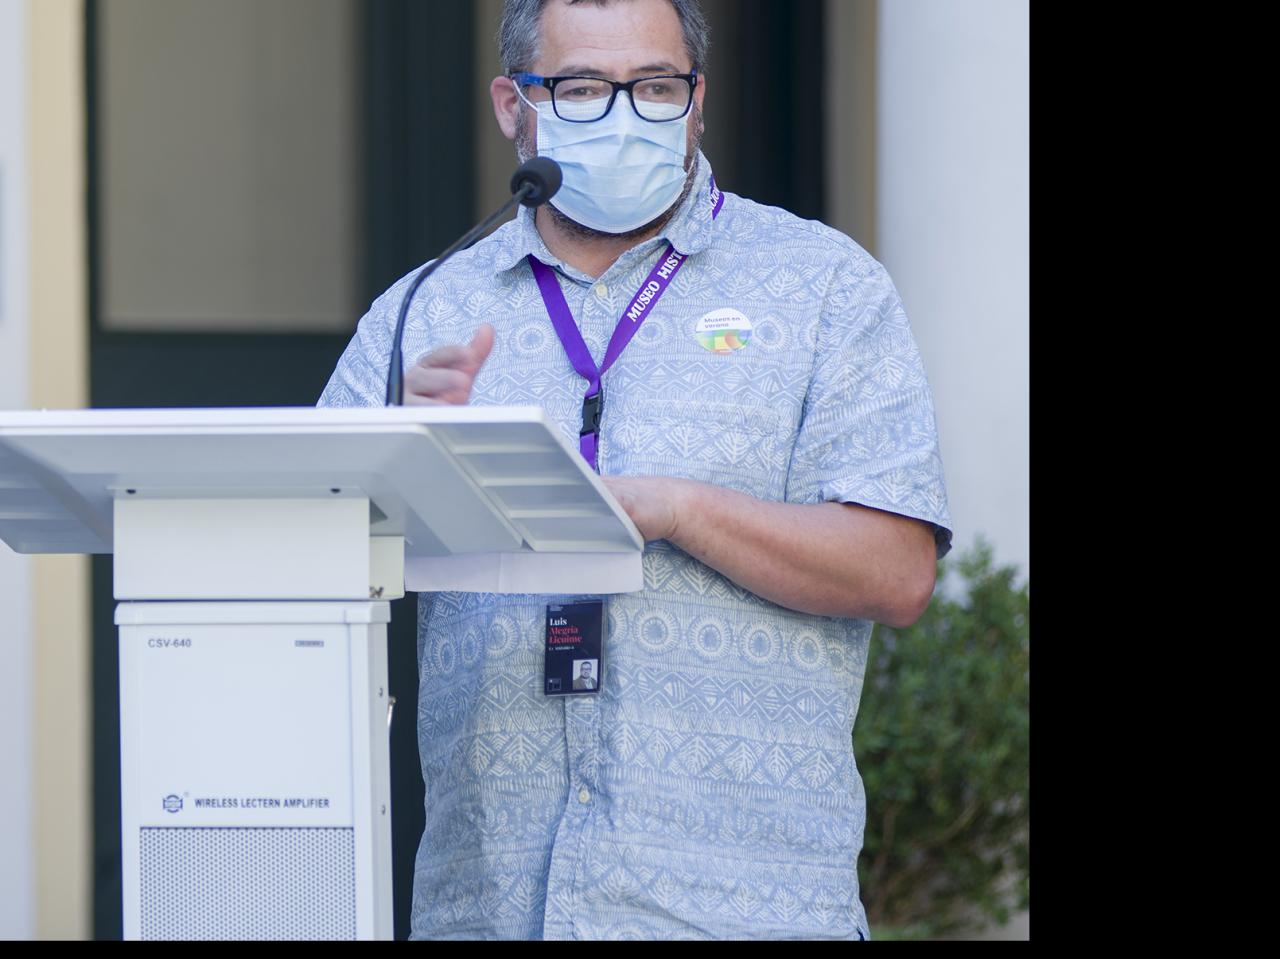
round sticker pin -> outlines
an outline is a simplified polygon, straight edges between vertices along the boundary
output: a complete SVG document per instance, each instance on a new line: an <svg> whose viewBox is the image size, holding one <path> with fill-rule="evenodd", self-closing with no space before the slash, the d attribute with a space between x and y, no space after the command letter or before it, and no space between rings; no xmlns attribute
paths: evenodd
<svg viewBox="0 0 1280 959"><path fill-rule="evenodd" d="M708 313L698 320L696 327L696 339L703 348L716 354L728 354L746 346L749 341L753 327L749 319L741 312L732 308L723 308Z"/></svg>

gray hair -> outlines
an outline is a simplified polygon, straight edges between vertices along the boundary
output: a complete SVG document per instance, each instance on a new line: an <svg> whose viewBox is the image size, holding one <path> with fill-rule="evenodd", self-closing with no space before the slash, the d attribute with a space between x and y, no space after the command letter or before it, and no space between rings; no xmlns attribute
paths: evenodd
<svg viewBox="0 0 1280 959"><path fill-rule="evenodd" d="M540 16L548 0L505 0L504 9L498 37L499 52L503 70L506 74L529 69L536 57ZM686 49L695 70L705 70L710 44L710 29L698 0L670 0L681 22ZM567 0L571 4L590 2L603 7L615 0Z"/></svg>

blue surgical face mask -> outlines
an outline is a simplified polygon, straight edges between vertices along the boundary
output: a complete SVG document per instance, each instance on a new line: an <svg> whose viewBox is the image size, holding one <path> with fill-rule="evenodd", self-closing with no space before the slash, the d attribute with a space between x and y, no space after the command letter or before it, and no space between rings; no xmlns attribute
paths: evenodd
<svg viewBox="0 0 1280 959"><path fill-rule="evenodd" d="M537 110L537 153L560 164L564 182L550 203L571 220L604 233L621 234L639 228L661 216L680 198L686 178L685 164L688 112L678 120L651 122L637 116L626 93L621 91L606 117L592 122L574 122L557 117L550 103L530 106ZM667 106L672 117L680 114L680 107Z"/></svg>

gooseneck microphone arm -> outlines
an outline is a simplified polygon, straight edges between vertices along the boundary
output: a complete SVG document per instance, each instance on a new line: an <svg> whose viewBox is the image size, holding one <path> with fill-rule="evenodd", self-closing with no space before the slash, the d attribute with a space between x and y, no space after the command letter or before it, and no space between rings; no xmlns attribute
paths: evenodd
<svg viewBox="0 0 1280 959"><path fill-rule="evenodd" d="M403 406L403 370L402 341L410 303L420 285L440 266L456 253L472 244L517 204L534 207L546 202L559 190L562 178L560 167L555 161L544 157L535 157L519 167L511 179L512 196L498 210L451 245L436 259L427 264L416 276L403 297L393 338L389 364L385 402L387 406Z"/></svg>

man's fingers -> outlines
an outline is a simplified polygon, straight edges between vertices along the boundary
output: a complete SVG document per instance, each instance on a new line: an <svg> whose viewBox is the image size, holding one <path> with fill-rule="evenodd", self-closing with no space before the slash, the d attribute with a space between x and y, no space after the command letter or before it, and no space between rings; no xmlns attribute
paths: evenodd
<svg viewBox="0 0 1280 959"><path fill-rule="evenodd" d="M413 367L408 370L405 378L406 402L421 405L440 403L460 405L468 402L475 377L492 350L495 339L495 329L489 324L481 324L467 346L452 345L443 347L419 358Z"/></svg>
<svg viewBox="0 0 1280 959"><path fill-rule="evenodd" d="M404 405L409 406L424 405L424 406L447 405L458 405L456 404L449 404L444 400L425 396L421 396L410 391L406 391L404 395Z"/></svg>
<svg viewBox="0 0 1280 959"><path fill-rule="evenodd" d="M440 368L429 368L418 366L408 370L405 379L406 392L415 396L439 400L443 402L456 404L465 403L469 395L474 376L456 369Z"/></svg>
<svg viewBox="0 0 1280 959"><path fill-rule="evenodd" d="M474 374L486 360L492 349L495 339L495 329L487 322L478 328L467 346L454 345L444 346L417 359L417 365L428 368L448 368L465 370Z"/></svg>
<svg viewBox="0 0 1280 959"><path fill-rule="evenodd" d="M496 333L493 326L485 322L476 330L470 345L476 369L478 370L488 357L494 345Z"/></svg>
<svg viewBox="0 0 1280 959"><path fill-rule="evenodd" d="M457 345L449 345L438 349L417 359L417 366L428 368L456 368L468 365L472 362L471 348Z"/></svg>

